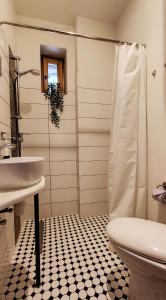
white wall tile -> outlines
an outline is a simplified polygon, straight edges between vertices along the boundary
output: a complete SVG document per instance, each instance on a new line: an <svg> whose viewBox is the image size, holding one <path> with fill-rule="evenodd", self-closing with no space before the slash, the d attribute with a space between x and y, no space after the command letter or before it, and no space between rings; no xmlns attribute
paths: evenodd
<svg viewBox="0 0 166 300"><path fill-rule="evenodd" d="M45 188L46 190L51 188L51 176L45 176Z"/></svg>
<svg viewBox="0 0 166 300"><path fill-rule="evenodd" d="M49 125L49 132L52 133L60 134L69 133L69 134L71 133L75 133L76 131L75 124L75 120L63 120L61 119L59 127L59 129L55 127L55 126L50 120Z"/></svg>
<svg viewBox="0 0 166 300"><path fill-rule="evenodd" d="M10 107L1 97L0 99L0 121L9 126L10 124Z"/></svg>
<svg viewBox="0 0 166 300"><path fill-rule="evenodd" d="M79 144L80 148L82 145L83 147L90 146L109 146L110 140L110 134L106 133L79 133Z"/></svg>
<svg viewBox="0 0 166 300"><path fill-rule="evenodd" d="M40 191L39 194L39 201L40 205L47 204L51 203L50 202L50 190L42 190L44 191ZM27 199L22 203L26 206L33 206L34 204L34 198L32 195L31 197Z"/></svg>
<svg viewBox="0 0 166 300"><path fill-rule="evenodd" d="M6 29L3 25L3 27L1 27L0 34L0 45L1 49L8 60L9 52L9 46L8 42L6 38Z"/></svg>
<svg viewBox="0 0 166 300"><path fill-rule="evenodd" d="M79 88L78 86L78 103L81 102L96 103L107 104L111 104L112 102L112 91L107 91L96 89L97 90L90 88Z"/></svg>
<svg viewBox="0 0 166 300"><path fill-rule="evenodd" d="M7 135L9 138L11 131L11 130L9 126L2 123L1 122L0 120L0 131L2 131L8 134Z"/></svg>
<svg viewBox="0 0 166 300"><path fill-rule="evenodd" d="M106 161L94 161L92 162L79 162L79 174L80 176L84 175L107 174L108 172L108 162Z"/></svg>
<svg viewBox="0 0 166 300"><path fill-rule="evenodd" d="M91 216L101 215L104 214L108 214L108 210L107 203L105 202L98 202L100 203L85 204L81 205L80 208L80 216L83 218Z"/></svg>
<svg viewBox="0 0 166 300"><path fill-rule="evenodd" d="M80 119L79 117L78 122L78 128L79 132L99 132L108 133L110 132L112 120L110 119L98 119L86 118Z"/></svg>
<svg viewBox="0 0 166 300"><path fill-rule="evenodd" d="M36 148L45 147L49 147L49 138L48 134L32 134L32 133L29 135L24 135L24 141L22 145L24 146L22 147L38 147Z"/></svg>
<svg viewBox="0 0 166 300"><path fill-rule="evenodd" d="M78 116L79 118L84 117L95 118L99 118L103 119L107 118L107 119L112 117L112 105L106 105L94 104L78 103Z"/></svg>
<svg viewBox="0 0 166 300"><path fill-rule="evenodd" d="M39 212L40 219L41 218L48 218L52 216L51 211L51 205L49 204L43 204L45 205L40 205Z"/></svg>
<svg viewBox="0 0 166 300"><path fill-rule="evenodd" d="M58 175L71 174L69 175L73 174L76 174L76 162L72 161L58 162L58 161L56 162L51 162L50 165L50 169L51 175Z"/></svg>
<svg viewBox="0 0 166 300"><path fill-rule="evenodd" d="M0 48L1 65L1 72L8 81L9 83L9 59L4 53L1 47Z"/></svg>
<svg viewBox="0 0 166 300"><path fill-rule="evenodd" d="M98 202L107 202L108 198L108 195L107 188L103 188L105 189L88 190L80 191L80 202L81 206L82 204Z"/></svg>
<svg viewBox="0 0 166 300"><path fill-rule="evenodd" d="M75 93L70 91L68 91L67 94L64 95L64 105L75 105L76 104Z"/></svg>
<svg viewBox="0 0 166 300"><path fill-rule="evenodd" d="M50 148L50 159L51 163L53 161L64 161L68 160L71 161L75 161L76 159L76 149L74 148L62 148L58 147L60 148Z"/></svg>
<svg viewBox="0 0 166 300"><path fill-rule="evenodd" d="M3 75L1 76L0 77L0 95L3 99L4 100L9 104L10 104L10 94L9 85L9 81L8 83L6 79L5 79Z"/></svg>
<svg viewBox="0 0 166 300"><path fill-rule="evenodd" d="M41 156L45 158L45 161L49 161L49 148L22 148L22 156Z"/></svg>
<svg viewBox="0 0 166 300"><path fill-rule="evenodd" d="M77 201L77 189L75 188L71 188L67 189L63 189L51 190L51 201L52 203L57 202L64 202Z"/></svg>
<svg viewBox="0 0 166 300"><path fill-rule="evenodd" d="M31 103L35 104L33 103L44 104L48 104L47 100L45 98L43 92L42 94L40 89L26 88L21 87L20 90L20 97L21 103Z"/></svg>
<svg viewBox="0 0 166 300"><path fill-rule="evenodd" d="M32 119L30 120L26 119L22 119L22 121L21 119L19 123L20 125L20 129L22 132L29 133L48 133L48 119Z"/></svg>
<svg viewBox="0 0 166 300"><path fill-rule="evenodd" d="M51 176L51 189L56 189L69 188L76 187L77 185L76 175L62 175L58 176Z"/></svg>
<svg viewBox="0 0 166 300"><path fill-rule="evenodd" d="M45 162L44 160L43 165L43 175L45 176L50 175L49 162Z"/></svg>
<svg viewBox="0 0 166 300"><path fill-rule="evenodd" d="M40 218L44 218L51 217L51 208L50 204L43 204L45 205L40 205L39 208L39 216ZM34 207L32 206L25 206L24 208L24 212L21 216L21 222L22 222L27 219L34 219Z"/></svg>
<svg viewBox="0 0 166 300"><path fill-rule="evenodd" d="M4 218L7 219L6 225L1 229L0 236L0 262L2 259L3 255L4 255L7 248L9 242L13 233L14 227L14 220L13 213L9 215L5 214L4 213Z"/></svg>
<svg viewBox="0 0 166 300"><path fill-rule="evenodd" d="M107 179L108 181L107 175L95 175L93 176L80 176L80 190L91 189L103 188L107 187Z"/></svg>
<svg viewBox="0 0 166 300"><path fill-rule="evenodd" d="M75 106L64 106L64 110L62 114L61 115L61 119L67 119L72 120L73 119L74 120L76 118L75 113Z"/></svg>
<svg viewBox="0 0 166 300"><path fill-rule="evenodd" d="M115 47L111 44L102 42L80 39L82 38L77 38L77 52L78 74L77 72L78 87L94 88L99 89L110 90L112 87L113 71L114 63L113 65L114 59L114 51Z"/></svg>
<svg viewBox="0 0 166 300"><path fill-rule="evenodd" d="M62 148L63 147L75 147L76 145L76 138L75 134L50 134L50 147L54 147L52 148L58 147Z"/></svg>
<svg viewBox="0 0 166 300"><path fill-rule="evenodd" d="M48 105L44 105L28 103L22 103L21 106L21 114L23 118L42 119L48 119ZM31 122L30 120L29 122Z"/></svg>
<svg viewBox="0 0 166 300"><path fill-rule="evenodd" d="M109 151L108 147L80 147L79 150L79 159L80 161L84 161L103 160L108 160L109 158Z"/></svg>
<svg viewBox="0 0 166 300"><path fill-rule="evenodd" d="M59 216L68 214L72 214L77 213L77 201L71 201L73 202L59 203L53 203L52 206L52 216Z"/></svg>

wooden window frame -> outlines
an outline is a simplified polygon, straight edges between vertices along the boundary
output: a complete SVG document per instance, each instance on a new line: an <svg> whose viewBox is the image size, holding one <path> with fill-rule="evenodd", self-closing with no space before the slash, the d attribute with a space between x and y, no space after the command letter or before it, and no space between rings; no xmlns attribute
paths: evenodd
<svg viewBox="0 0 166 300"><path fill-rule="evenodd" d="M43 56L41 60L42 72L41 82L42 90L43 93L47 90L48 86L48 64L55 64L57 65L58 77L58 82L60 85L63 91L64 91L64 65L63 60L54 58L50 58L50 57Z"/></svg>

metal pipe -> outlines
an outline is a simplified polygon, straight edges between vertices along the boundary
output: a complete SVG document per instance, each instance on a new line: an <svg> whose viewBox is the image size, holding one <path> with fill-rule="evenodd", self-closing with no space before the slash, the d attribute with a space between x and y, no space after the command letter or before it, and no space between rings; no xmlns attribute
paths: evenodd
<svg viewBox="0 0 166 300"><path fill-rule="evenodd" d="M36 266L36 287L40 287L41 283L41 278L40 273L41 275L40 268L40 240L39 223L39 196L40 195L36 194L34 196L34 211L35 235L35 248Z"/></svg>
<svg viewBox="0 0 166 300"><path fill-rule="evenodd" d="M0 21L0 25L8 25L16 27L25 28L35 30L43 31L52 33L56 33L59 34L72 36L77 37L94 40L105 42L108 42L116 44L124 44L133 45L131 44L133 43L119 40L110 39L99 37L92 36L83 34L81 34L74 32L62 31L48 28L36 26L24 24L11 22L6 21L2 21L1 23ZM146 44L141 44L143 46L146 48ZM137 46L141 45L138 43L135 45Z"/></svg>

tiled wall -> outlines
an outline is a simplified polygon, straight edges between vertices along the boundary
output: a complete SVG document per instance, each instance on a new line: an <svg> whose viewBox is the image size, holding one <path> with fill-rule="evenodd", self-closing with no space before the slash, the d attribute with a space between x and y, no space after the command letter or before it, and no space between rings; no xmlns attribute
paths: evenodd
<svg viewBox="0 0 166 300"><path fill-rule="evenodd" d="M67 52L67 93L64 97L64 110L60 124L60 129L58 129L51 123L49 114L50 114L48 103L41 92L41 81L40 76L36 77L29 75L21 78L21 111L23 118L20 122L20 130L31 135L25 135L24 139L22 155L26 155L44 156L46 159L44 163L44 174L46 178L46 185L45 190L40 193L40 217L46 217L60 215L68 213L73 213L77 212L77 189L76 146L76 120L75 113L76 109L75 100L75 42L74 38L40 32L18 29L17 32L17 54L21 57L20 70L32 68L40 69L40 45L43 44L54 47L66 48ZM27 199L24 203L24 211L22 218L33 217L33 199ZM34 20L24 20L20 20L28 23L37 22ZM70 28L60 28L63 30L74 30ZM47 27L51 27L53 24L47 24Z"/></svg>
<svg viewBox="0 0 166 300"><path fill-rule="evenodd" d="M40 45L43 44L54 47L66 48L67 52L67 95L65 95L65 107L59 131L50 121L48 104L41 93L41 82L40 77L35 77L28 75L21 79L21 110L23 118L20 122L21 131L30 134L24 136L23 150L22 155L41 155L46 157L44 165L44 174L46 177L46 190L40 193L40 216L45 217L77 212L81 211L81 216L94 215L103 213L107 213L107 180L108 152L111 123L111 104L112 80L114 56L114 48L111 44L58 35L21 29L19 28L16 35L17 43L17 55L21 56L21 60L20 67L21 71L31 68L40 69ZM94 35L94 27L97 34L113 38L114 30L113 26L104 23L88 21L78 18L77 27L78 33L86 29L91 30L90 34ZM25 201L23 218L33 217L33 199ZM37 25L41 25L41 21L24 18L19 16L18 21ZM77 70L77 89L75 75ZM46 23L48 28L54 25ZM59 28L62 30L69 30L69 28Z"/></svg>
<svg viewBox="0 0 166 300"><path fill-rule="evenodd" d="M111 123L112 101L111 103L112 93L112 83L114 59L114 47L109 43L87 40L79 38L77 40L77 66L78 70L77 75L78 114L79 158L79 179L80 201L80 213L81 217L100 214L108 212L107 202L107 183L109 146ZM77 18L77 32L82 33L109 37L113 37L114 32L114 28L109 25L80 18Z"/></svg>
<svg viewBox="0 0 166 300"><path fill-rule="evenodd" d="M10 137L10 105L9 82L9 46L7 41L5 32L1 26L0 31L0 50L1 64L1 68L2 76L0 76L0 132L2 131L7 133ZM14 233L13 235L14 229L14 218L13 213L9 214L5 213L1 214L0 213L0 218L2 219L6 219L6 225L0 225L0 290L3 283L3 280L5 276L5 272L6 268L5 268L10 258L10 254L8 258L7 256L7 252L6 252L9 247L9 244L12 239L12 243L13 245Z"/></svg>

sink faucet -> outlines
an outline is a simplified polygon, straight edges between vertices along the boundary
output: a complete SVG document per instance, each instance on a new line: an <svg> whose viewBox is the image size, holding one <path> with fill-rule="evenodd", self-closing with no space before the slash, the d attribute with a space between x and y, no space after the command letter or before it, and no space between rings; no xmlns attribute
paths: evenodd
<svg viewBox="0 0 166 300"><path fill-rule="evenodd" d="M12 149L16 148L16 145L11 143L7 143L5 144L1 144L0 147L0 159L3 159L4 155L1 154L1 151L6 148Z"/></svg>

